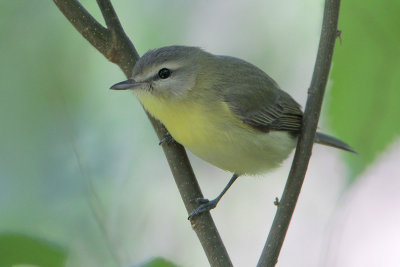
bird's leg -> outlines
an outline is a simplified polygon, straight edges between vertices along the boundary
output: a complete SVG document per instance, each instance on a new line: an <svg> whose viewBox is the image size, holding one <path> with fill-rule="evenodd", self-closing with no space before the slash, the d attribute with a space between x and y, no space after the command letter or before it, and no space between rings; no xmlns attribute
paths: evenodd
<svg viewBox="0 0 400 267"><path fill-rule="evenodd" d="M167 132L162 136L164 137L160 140L159 145L167 144L168 145L173 143L176 142L174 138L173 138L169 132Z"/></svg>
<svg viewBox="0 0 400 267"><path fill-rule="evenodd" d="M191 211L193 212L189 215L188 219L190 219L204 212L206 212L216 207L216 206L225 193L226 193L231 186L236 180L239 176L238 174L233 174L233 175L228 183L219 195L214 199L210 201L208 199L200 198L195 199L195 203L196 202L200 204L195 210Z"/></svg>

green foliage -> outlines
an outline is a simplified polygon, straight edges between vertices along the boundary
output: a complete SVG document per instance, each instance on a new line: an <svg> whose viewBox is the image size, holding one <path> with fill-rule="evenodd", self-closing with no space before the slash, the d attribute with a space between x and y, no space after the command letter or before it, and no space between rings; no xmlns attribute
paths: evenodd
<svg viewBox="0 0 400 267"><path fill-rule="evenodd" d="M329 110L330 121L333 128L341 138L353 146L360 153L358 157L348 155L348 163L351 170L351 179L353 180L400 134L400 107L399 103L400 97L400 59L400 36L398 32L400 25L400 18L397 12L400 8L400 2L396 0L389 0L380 2L355 0L342 2L339 27L342 32L342 45L337 44L334 57L332 75L333 85L330 92L331 96Z"/></svg>
<svg viewBox="0 0 400 267"><path fill-rule="evenodd" d="M142 265L139 266L141 267L176 267L178 266L174 264L169 261L166 260L166 259L158 257L158 258L153 259L147 262Z"/></svg>
<svg viewBox="0 0 400 267"><path fill-rule="evenodd" d="M5 267L13 266L15 264L26 264L44 267L59 267L64 266L67 254L62 248L43 240L27 236L20 234L4 233L0 235L0 266Z"/></svg>

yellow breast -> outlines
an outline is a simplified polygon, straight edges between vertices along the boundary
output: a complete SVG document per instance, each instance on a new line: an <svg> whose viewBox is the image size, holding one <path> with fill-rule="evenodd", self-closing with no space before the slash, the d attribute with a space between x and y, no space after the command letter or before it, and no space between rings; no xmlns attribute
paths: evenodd
<svg viewBox="0 0 400 267"><path fill-rule="evenodd" d="M267 134L256 131L244 124L232 114L224 102L203 104L198 102L188 101L181 102L175 101L168 101L149 95L138 95L139 99L147 111L164 124L175 140L184 146L197 156L222 169L239 174L257 174L278 166L288 155L295 145L295 141L287 133L281 132L276 132Z"/></svg>
<svg viewBox="0 0 400 267"><path fill-rule="evenodd" d="M208 132L212 129L215 122L216 121L209 117L213 117L210 111L205 110L204 106L191 102L179 102L177 101L169 102L162 99L156 98L150 95L139 96L139 99L147 111L164 124L174 139L188 148L194 145L208 141L208 139L212 138Z"/></svg>

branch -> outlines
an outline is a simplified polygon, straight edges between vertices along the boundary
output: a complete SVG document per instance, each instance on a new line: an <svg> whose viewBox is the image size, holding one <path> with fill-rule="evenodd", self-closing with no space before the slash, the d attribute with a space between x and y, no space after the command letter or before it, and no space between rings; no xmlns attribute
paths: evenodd
<svg viewBox="0 0 400 267"><path fill-rule="evenodd" d="M337 35L337 27L339 12L340 0L326 0L323 19L320 41L311 84L308 93L308 97L303 119L303 127L297 146L296 151L287 182L265 245L257 266L274 266L277 262L282 245L293 214L300 191L304 180L312 150L313 142L317 127L323 99L331 65L335 42Z"/></svg>
<svg viewBox="0 0 400 267"><path fill-rule="evenodd" d="M86 39L101 53L109 60L118 65L125 74L127 78L130 78L133 67L139 57L137 52L129 38L127 37L109 0L97 0L106 24L108 28L105 28L92 17L77 0L53 0L60 10L82 36ZM171 170L186 208L189 214L197 205L191 202L194 199L203 197L184 148L178 144L163 145L163 149L169 164ZM215 225L209 212L196 217L191 220L191 224L201 243L211 266L232 266L231 262ZM160 140L162 139L166 131L162 124L146 113L155 130Z"/></svg>
<svg viewBox="0 0 400 267"><path fill-rule="evenodd" d="M94 47L101 53L104 55L107 54L107 50L109 49L109 44L111 41L111 36L110 32L94 19L87 11L78 1L62 0L54 0L54 2L59 9L81 35Z"/></svg>
<svg viewBox="0 0 400 267"><path fill-rule="evenodd" d="M100 8L108 29L111 33L112 38L112 42L110 42L110 48L107 54L105 55L107 59L116 64L120 67L129 79L132 75L132 71L135 64L139 56L137 52L132 43L125 33L123 29L112 5L110 0L96 0Z"/></svg>
<svg viewBox="0 0 400 267"><path fill-rule="evenodd" d="M179 144L175 142L168 145L163 145L163 149L168 161L171 170L187 211L189 215L198 205L192 201L197 198L203 198L201 191L190 164L185 149ZM199 239L206 254L209 262L211 266L225 267L233 266L231 262L228 254L224 246L217 229L209 212L205 212L198 216L191 218L190 222ZM166 131L163 125L152 119L151 121L154 127L160 140L163 138Z"/></svg>

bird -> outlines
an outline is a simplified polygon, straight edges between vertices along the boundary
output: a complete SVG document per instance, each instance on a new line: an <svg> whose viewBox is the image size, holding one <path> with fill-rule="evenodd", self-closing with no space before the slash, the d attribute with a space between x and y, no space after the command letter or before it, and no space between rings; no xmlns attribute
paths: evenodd
<svg viewBox="0 0 400 267"><path fill-rule="evenodd" d="M215 55L197 47L173 45L151 50L146 53L136 62L130 79L115 84L109 89L120 90L132 90L147 112L162 123L168 131L160 143L178 142L198 157L221 169L233 173L229 182L218 196L212 200L201 198L194 200L200 205L190 213L189 219L214 208L238 177L245 175L256 175L265 173L278 167L295 148L302 126L303 113L299 104L287 93L281 89L275 81L262 70L254 65L241 59L229 56ZM317 132L313 142L355 153L354 149L344 142L327 134Z"/></svg>

